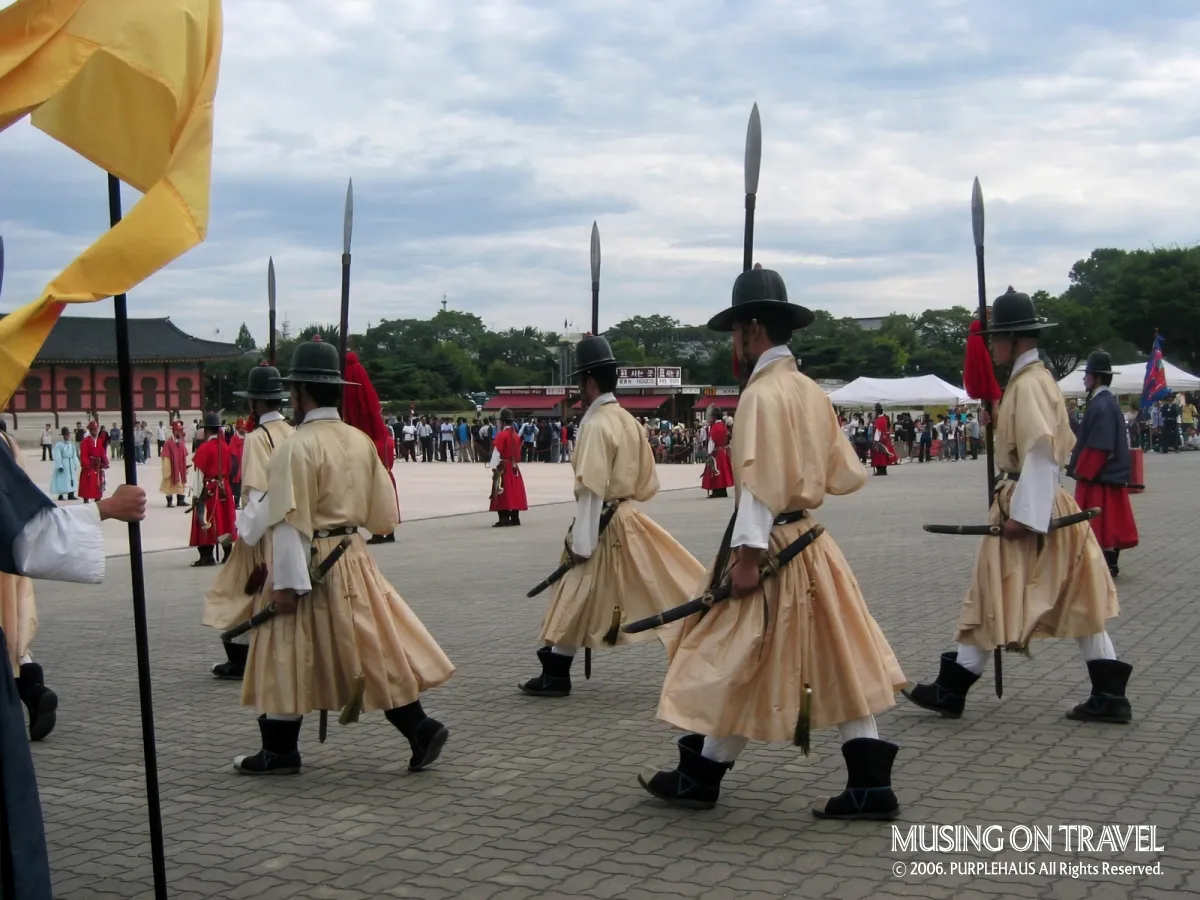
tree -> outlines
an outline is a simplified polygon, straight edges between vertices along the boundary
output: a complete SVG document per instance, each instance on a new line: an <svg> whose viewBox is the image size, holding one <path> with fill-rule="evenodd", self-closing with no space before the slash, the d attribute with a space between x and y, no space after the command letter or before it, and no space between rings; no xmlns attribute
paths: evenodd
<svg viewBox="0 0 1200 900"><path fill-rule="evenodd" d="M234 343L240 348L247 351L256 349L256 343L245 322L243 322Z"/></svg>
<svg viewBox="0 0 1200 900"><path fill-rule="evenodd" d="M1119 265L1108 270L1095 301L1105 313L1114 330L1144 353L1150 351L1156 331L1161 331L1165 340L1165 352L1190 371L1200 368L1200 246L1133 251L1125 254Z"/></svg>

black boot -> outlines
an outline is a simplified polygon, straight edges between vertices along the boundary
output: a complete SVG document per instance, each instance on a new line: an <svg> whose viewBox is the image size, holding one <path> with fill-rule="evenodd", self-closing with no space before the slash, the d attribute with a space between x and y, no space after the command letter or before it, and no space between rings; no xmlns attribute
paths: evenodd
<svg viewBox="0 0 1200 900"><path fill-rule="evenodd" d="M169 495L168 494L167 498L167 505L168 509L173 508L173 496Z"/></svg>
<svg viewBox="0 0 1200 900"><path fill-rule="evenodd" d="M250 645L227 642L222 642L227 656L227 661L213 666L211 671L216 678L224 680L243 680Z"/></svg>
<svg viewBox="0 0 1200 900"><path fill-rule="evenodd" d="M217 565L214 552L215 547L211 545L202 545L197 547L199 555L199 559L191 564L191 567L201 567L212 566Z"/></svg>
<svg viewBox="0 0 1200 900"><path fill-rule="evenodd" d="M570 671L574 657L553 653L551 647L543 646L537 650L537 656L542 666L542 674L518 686L521 691L530 695L548 697L564 697L569 695L571 690Z"/></svg>
<svg viewBox="0 0 1200 900"><path fill-rule="evenodd" d="M1087 666L1093 689L1087 700L1065 714L1071 720L1126 724L1132 720L1131 706L1125 695L1126 687L1132 668L1130 664L1116 660L1101 659L1088 661Z"/></svg>
<svg viewBox="0 0 1200 900"><path fill-rule="evenodd" d="M1119 550L1114 549L1112 550L1104 550L1103 554L1109 569L1111 576L1115 578L1119 575Z"/></svg>
<svg viewBox="0 0 1200 900"><path fill-rule="evenodd" d="M928 684L918 684L910 689L905 689L900 692L913 703L923 708L937 712L945 718L960 718L965 706L966 696L971 686L978 680L978 676L958 664L956 651L948 651L941 656L939 673L935 682Z"/></svg>
<svg viewBox="0 0 1200 900"><path fill-rule="evenodd" d="M185 495L176 495L177 506L181 509L185 507L186 498Z"/></svg>
<svg viewBox="0 0 1200 900"><path fill-rule="evenodd" d="M719 488L713 490L710 495L710 497L715 498L725 498L728 496L726 488Z"/></svg>
<svg viewBox="0 0 1200 900"><path fill-rule="evenodd" d="M234 759L234 769L242 774L259 776L268 775L284 775L299 774L301 767L301 758L298 748L298 737L302 723L301 719L293 721L268 719L265 715L259 715L258 722L262 738L262 749L252 756L239 756Z"/></svg>
<svg viewBox="0 0 1200 900"><path fill-rule="evenodd" d="M449 736L448 729L438 721L425 714L419 700L405 706L392 709L385 712L385 716L409 741L412 754L408 769L413 772L421 771L436 761Z"/></svg>
<svg viewBox="0 0 1200 900"><path fill-rule="evenodd" d="M521 524L519 512L515 510L511 512L510 517L509 526L520 526Z"/></svg>
<svg viewBox="0 0 1200 900"><path fill-rule="evenodd" d="M498 521L491 527L504 527L508 525L509 513L506 511L498 511Z"/></svg>
<svg viewBox="0 0 1200 900"><path fill-rule="evenodd" d="M639 775L639 782L650 794L672 805L692 809L711 809L716 805L723 776L733 767L733 763L722 763L707 759L702 754L704 736L692 733L679 738L679 763L677 769L661 769Z"/></svg>
<svg viewBox="0 0 1200 900"><path fill-rule="evenodd" d="M899 749L897 745L873 738L855 738L842 744L842 753L846 762L848 775L846 789L839 795L830 799L822 798L812 808L814 816L820 819L833 819L890 821L897 817L899 809L898 802L891 788L891 772L894 759Z"/></svg>
<svg viewBox="0 0 1200 900"><path fill-rule="evenodd" d="M18 693L28 710L30 737L30 741L40 741L49 735L55 726L58 701L57 695L44 685L44 674L40 664L32 662L20 665L17 683Z"/></svg>

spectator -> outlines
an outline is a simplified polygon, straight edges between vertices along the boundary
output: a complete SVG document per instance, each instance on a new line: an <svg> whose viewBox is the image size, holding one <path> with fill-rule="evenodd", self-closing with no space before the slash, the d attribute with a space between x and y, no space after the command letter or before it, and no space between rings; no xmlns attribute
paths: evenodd
<svg viewBox="0 0 1200 900"><path fill-rule="evenodd" d="M83 428L80 421L79 423L77 420L74 434L76 443L81 444L87 432Z"/></svg>
<svg viewBox="0 0 1200 900"><path fill-rule="evenodd" d="M417 427L411 420L401 425L401 438L400 445L403 458L407 461L416 462L417 431Z"/></svg>
<svg viewBox="0 0 1200 900"><path fill-rule="evenodd" d="M157 455L161 458L167 437L167 433L162 421L159 421L157 428L156 436L157 448Z"/></svg>
<svg viewBox="0 0 1200 900"><path fill-rule="evenodd" d="M520 427L519 435L522 441L522 461L527 462L534 462L536 451L536 440L538 433L538 429L532 419L527 419L525 423Z"/></svg>
<svg viewBox="0 0 1200 900"><path fill-rule="evenodd" d="M433 461L434 455L434 430L427 416L422 416L419 424L417 428L417 434L420 442L423 462L429 462Z"/></svg>
<svg viewBox="0 0 1200 900"><path fill-rule="evenodd" d="M474 458L472 448L472 431L471 426L467 423L465 418L459 417L456 429L456 433L458 444L459 462L473 462Z"/></svg>
<svg viewBox="0 0 1200 900"><path fill-rule="evenodd" d="M42 461L45 462L51 458L54 443L54 438L50 424L46 424L40 440L42 451Z"/></svg>
<svg viewBox="0 0 1200 900"><path fill-rule="evenodd" d="M481 448L480 461L486 464L490 461L492 450L492 445L494 434L494 427L490 417L486 417L482 425L479 427L478 432Z"/></svg>
<svg viewBox="0 0 1200 900"><path fill-rule="evenodd" d="M441 419L438 427L439 439L439 456L441 462L454 461L455 457L454 452L454 427L449 418Z"/></svg>

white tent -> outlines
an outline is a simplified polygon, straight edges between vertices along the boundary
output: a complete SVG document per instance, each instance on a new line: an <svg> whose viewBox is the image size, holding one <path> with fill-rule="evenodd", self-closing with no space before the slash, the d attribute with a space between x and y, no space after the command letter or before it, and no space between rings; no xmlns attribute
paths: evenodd
<svg viewBox="0 0 1200 900"><path fill-rule="evenodd" d="M1141 395L1145 371L1145 362L1113 366L1114 373L1111 388L1114 393L1120 395ZM1168 387L1175 391L1186 392L1200 391L1200 379L1164 360L1164 367L1166 374ZM1084 386L1084 370L1085 366L1081 364L1075 371L1058 382L1061 391L1066 397L1077 398L1086 396L1086 390Z"/></svg>
<svg viewBox="0 0 1200 900"><path fill-rule="evenodd" d="M841 388L830 393L829 397L834 406L872 406L877 402L886 407L917 406L951 406L972 403L963 390L933 375L892 379L860 377Z"/></svg>

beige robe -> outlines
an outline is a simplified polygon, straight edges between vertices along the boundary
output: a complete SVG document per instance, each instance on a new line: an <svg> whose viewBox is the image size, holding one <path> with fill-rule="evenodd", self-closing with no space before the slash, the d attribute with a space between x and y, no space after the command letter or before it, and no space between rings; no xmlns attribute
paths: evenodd
<svg viewBox="0 0 1200 900"><path fill-rule="evenodd" d="M648 617L692 599L705 567L668 533L640 510L638 503L647 502L657 494L659 486L653 455L640 424L616 402L597 406L581 429L571 461L575 476L576 497L583 488L606 500L624 500L600 537L595 551L585 563L572 567L557 584L539 635L545 643L594 648L609 646L602 639L613 625ZM655 630L634 635L619 633L617 645L626 645L655 637Z"/></svg>
<svg viewBox="0 0 1200 900"><path fill-rule="evenodd" d="M1025 647L1032 638L1089 636L1104 631L1106 620L1118 614L1117 593L1101 549L1088 522L1039 536L1031 533L1017 539L985 537L980 544L973 579L960 612L955 640L987 650L999 647ZM1003 472L1021 473L1025 455L1040 439L1049 440L1053 456L1059 467L1066 465L1075 442L1060 389L1041 361L1022 368L1007 386L996 417L996 462ZM1000 524L1006 519L1015 483L1003 482L990 512L989 523ZM1052 517L1056 518L1080 511L1071 494L1060 486L1055 491Z"/></svg>
<svg viewBox="0 0 1200 900"><path fill-rule="evenodd" d="M257 544L249 545L239 537L235 542L212 587L205 595L202 621L206 626L225 630L248 619L252 613L256 595L245 593L246 583L259 564L266 564L269 570L271 558L271 540L265 535ZM275 420L253 430L244 437L241 477L245 497L251 489L266 493L268 489L268 473L271 459L276 449L292 435L294 428L285 420ZM266 588L269 592L269 576Z"/></svg>
<svg viewBox="0 0 1200 900"><path fill-rule="evenodd" d="M159 490L163 494L169 496L185 496L188 489L188 479L186 466L180 481L174 481L171 462L168 456L160 454L161 477ZM190 457L185 441L185 461ZM168 443L174 438L168 437Z"/></svg>
<svg viewBox="0 0 1200 900"><path fill-rule="evenodd" d="M423 691L448 681L455 668L412 610L382 575L359 534L355 534L347 551L310 594L300 597L296 613L276 616L254 631L243 686L243 703L267 714L305 714L318 709L339 710L351 699L358 675L366 679L363 711L386 710L413 703ZM270 523L287 522L311 542L314 566L329 555L342 537L313 537L316 531L356 525L374 534L390 531L398 522L395 491L370 438L361 431L338 420L314 420L300 426L290 440L278 447L270 467L268 499ZM255 611L270 603L270 584L255 601Z"/></svg>
<svg viewBox="0 0 1200 900"><path fill-rule="evenodd" d="M19 660L27 655L37 630L38 620L32 580L26 577L0 572L0 622L5 634L10 662L14 673L19 673ZM14 460L23 471L26 467L21 449L15 440L6 433L0 433L0 438L6 442Z"/></svg>
<svg viewBox="0 0 1200 900"><path fill-rule="evenodd" d="M718 603L705 616L688 618L676 647L667 646L672 657L658 707L658 717L680 728L715 737L738 735L761 741L792 741L807 683L812 689L811 726L817 728L883 712L894 704L894 692L907 683L892 650L871 615L853 573L831 535L826 532L752 596ZM771 362L754 374L740 400L732 450L736 496L747 489L777 516L784 512L820 508L827 494L840 495L856 492L866 482L862 467L841 432L833 408L819 385L797 371L795 360L789 357ZM817 523L809 514L798 522L772 529L769 552L775 554ZM708 588L709 574L698 588Z"/></svg>

